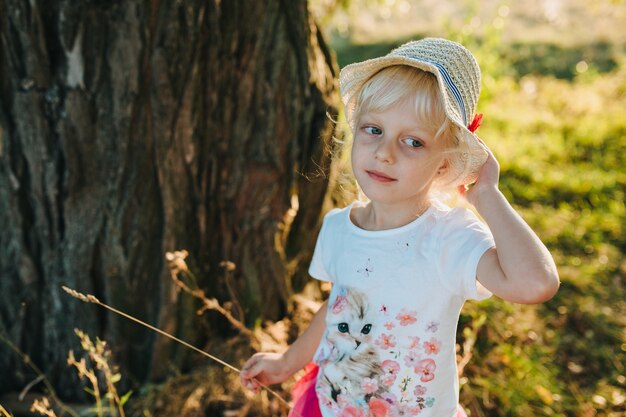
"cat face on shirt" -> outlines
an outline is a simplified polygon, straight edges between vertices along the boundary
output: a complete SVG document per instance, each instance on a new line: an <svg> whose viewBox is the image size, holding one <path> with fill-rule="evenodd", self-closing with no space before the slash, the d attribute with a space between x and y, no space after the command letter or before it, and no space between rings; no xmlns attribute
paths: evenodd
<svg viewBox="0 0 626 417"><path fill-rule="evenodd" d="M338 294L333 303L330 307L327 322L327 328L328 330L327 339L334 347L338 353L343 354L358 353L366 348L366 346L372 342L375 326L376 310L370 307L367 297L360 291L352 289L340 289Z"/></svg>

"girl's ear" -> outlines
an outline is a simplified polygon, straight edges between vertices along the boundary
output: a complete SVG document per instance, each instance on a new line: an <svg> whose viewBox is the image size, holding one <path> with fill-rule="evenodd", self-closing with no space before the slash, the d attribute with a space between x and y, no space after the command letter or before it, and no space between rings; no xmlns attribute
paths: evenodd
<svg viewBox="0 0 626 417"><path fill-rule="evenodd" d="M447 173L449 167L449 163L448 159L444 159L441 164L438 168L437 172L437 176L441 177L443 175Z"/></svg>

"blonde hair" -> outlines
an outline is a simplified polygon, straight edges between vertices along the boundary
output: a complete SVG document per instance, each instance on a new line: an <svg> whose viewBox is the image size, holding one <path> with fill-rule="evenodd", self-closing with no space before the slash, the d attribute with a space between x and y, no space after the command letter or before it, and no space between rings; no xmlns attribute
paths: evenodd
<svg viewBox="0 0 626 417"><path fill-rule="evenodd" d="M458 157L462 154L460 146L458 127L453 124L446 115L443 103L441 99L436 76L432 73L404 65L395 65L384 68L369 79L362 87L358 94L353 112L349 112L346 116L353 133L360 114L367 112L381 112L405 101L413 102L416 117L420 122L433 136L435 140L443 142L448 164L452 166L463 163ZM452 179L445 175L436 181L437 185L445 187Z"/></svg>

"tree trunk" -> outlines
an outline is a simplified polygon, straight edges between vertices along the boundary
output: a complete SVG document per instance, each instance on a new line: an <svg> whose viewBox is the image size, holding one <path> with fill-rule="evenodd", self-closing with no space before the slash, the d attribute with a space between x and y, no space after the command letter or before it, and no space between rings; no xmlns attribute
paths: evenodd
<svg viewBox="0 0 626 417"><path fill-rule="evenodd" d="M262 317L276 319L287 311L293 273L301 270L312 249L328 181L317 173L329 170L328 152L333 126L326 113L336 114L336 66L307 10L305 0L237 0L69 2L60 0L0 0L0 333L32 358L45 372L63 397L79 397L81 389L65 363L69 349L77 349L74 327L108 340L125 377L136 382L164 375L173 350L148 331L93 305L86 305L65 295L60 285L70 286L178 335L199 338L190 303L179 303L164 263L164 252L186 248L207 293L225 302L233 291L246 308L246 320ZM20 389L34 377L7 347L0 342L0 392ZM230 291L220 264L224 259L236 263Z"/></svg>

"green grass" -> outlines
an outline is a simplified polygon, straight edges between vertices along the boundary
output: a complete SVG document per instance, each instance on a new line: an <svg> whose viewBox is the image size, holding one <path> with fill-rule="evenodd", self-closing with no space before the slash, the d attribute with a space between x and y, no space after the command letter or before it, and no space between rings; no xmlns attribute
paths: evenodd
<svg viewBox="0 0 626 417"><path fill-rule="evenodd" d="M624 116L626 68L622 60L616 59L617 65L607 73L580 74L557 79L560 70L543 70L546 74L527 75L520 79L518 70L500 77L489 87L488 97L480 103L480 111L486 114L484 126L479 133L493 149L501 164L501 188L552 251L558 264L563 285L555 298L542 306L510 306L496 299L485 305L470 305L464 315L470 315L487 308L489 312L484 343L477 345L473 364L468 369L469 383L464 386L463 398L470 401L478 399L486 415L501 416L588 416L625 416L624 388L626 337L626 261L625 207L626 181L626 120ZM515 60L508 63L515 69Z"/></svg>
<svg viewBox="0 0 626 417"><path fill-rule="evenodd" d="M493 147L502 165L502 188L553 252L558 263L563 283L558 295L544 306L528 307L537 313L530 323L546 336L539 346L513 351L519 344L495 338L494 348L482 351L477 357L491 356L494 352L509 352L508 374L486 372L479 362L474 370L507 411L496 415L526 415L532 411L532 415L601 415L624 415L624 398L626 302L624 254L626 250L625 213L626 176L623 168L626 161L626 121L623 116L626 79L626 68L622 64L610 72L590 77L579 76L569 81L557 80L550 74L532 76L533 88L507 89L499 94L496 88L491 100L481 105L486 114L497 114L500 119L493 127L487 124L481 133ZM511 386L524 394L519 401L494 389L498 386ZM538 385L549 389L553 401L539 395ZM542 369L530 374L518 374L538 363ZM547 381L542 386L532 375L539 375ZM499 327L502 322L494 319L487 326Z"/></svg>

